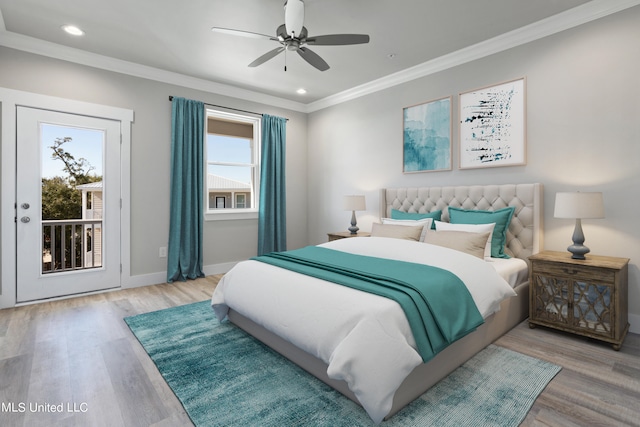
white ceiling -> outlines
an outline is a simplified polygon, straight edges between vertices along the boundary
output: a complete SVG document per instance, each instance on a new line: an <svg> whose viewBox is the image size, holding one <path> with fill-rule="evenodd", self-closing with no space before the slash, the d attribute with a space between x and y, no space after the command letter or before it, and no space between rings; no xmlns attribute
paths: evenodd
<svg viewBox="0 0 640 427"><path fill-rule="evenodd" d="M278 45L274 41L231 36L210 31L213 26L231 28L270 35L284 22L283 0L0 0L0 45L108 68L122 68L126 72L159 79L179 76L191 86L210 83L246 99L262 95L290 106L320 105L329 100L370 87L429 72L440 61L457 57L471 59L474 55L491 53L571 27L640 3L630 0L306 0L305 25L311 35L342 33L370 34L370 44L349 46L312 46L313 50L324 58L332 68L322 73L291 52L286 55L287 72L284 53L256 68L246 67L250 62ZM73 37L60 30L63 24L75 24L87 33L84 37ZM297 88L306 88L307 95L296 94Z"/></svg>

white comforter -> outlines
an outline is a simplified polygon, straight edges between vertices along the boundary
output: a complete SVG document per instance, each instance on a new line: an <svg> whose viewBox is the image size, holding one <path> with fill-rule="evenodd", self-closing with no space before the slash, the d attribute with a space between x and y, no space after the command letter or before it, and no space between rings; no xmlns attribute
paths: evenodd
<svg viewBox="0 0 640 427"><path fill-rule="evenodd" d="M231 308L328 364L327 374L331 378L345 381L374 422L380 423L391 409L394 393L409 373L422 362L407 320L402 309L395 301L303 275L256 261L246 261L238 264L223 277L212 296L212 306L218 319L222 320ZM389 258L432 265L452 271L466 284L481 314L485 318L498 310L501 300L516 295L513 290L488 262L461 252L424 243L388 238L371 237L338 240L321 245L327 248L364 255Z"/></svg>

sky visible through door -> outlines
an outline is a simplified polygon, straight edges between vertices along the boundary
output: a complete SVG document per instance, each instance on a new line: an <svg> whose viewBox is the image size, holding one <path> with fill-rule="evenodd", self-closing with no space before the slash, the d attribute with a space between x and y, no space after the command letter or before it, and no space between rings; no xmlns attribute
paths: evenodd
<svg viewBox="0 0 640 427"><path fill-rule="evenodd" d="M97 176L102 176L103 165L102 162L102 149L104 133L99 130L78 128L48 124L44 124L41 128L42 178L50 178L57 176L66 177L67 173L64 170L64 165L62 161L52 158L53 152L51 148L57 138L71 137L70 141L65 143L62 147L65 151L73 155L76 160L83 158L94 168L90 174Z"/></svg>

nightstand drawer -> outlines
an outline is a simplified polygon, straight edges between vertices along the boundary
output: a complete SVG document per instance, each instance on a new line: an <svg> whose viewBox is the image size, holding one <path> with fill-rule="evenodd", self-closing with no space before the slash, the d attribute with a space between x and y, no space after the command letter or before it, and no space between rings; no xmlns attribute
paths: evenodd
<svg viewBox="0 0 640 427"><path fill-rule="evenodd" d="M542 261L534 261L533 268L534 273L544 273L556 276L564 276L573 279L578 280L599 281L612 283L615 279L615 271L595 267L581 266L574 266L574 265L558 263Z"/></svg>

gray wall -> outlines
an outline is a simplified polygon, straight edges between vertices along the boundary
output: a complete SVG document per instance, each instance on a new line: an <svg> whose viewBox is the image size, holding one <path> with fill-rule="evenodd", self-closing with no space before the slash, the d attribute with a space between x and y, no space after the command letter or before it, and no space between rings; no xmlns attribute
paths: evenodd
<svg viewBox="0 0 640 427"><path fill-rule="evenodd" d="M7 88L134 110L134 120L132 125L131 152L131 275L136 276L166 271L166 258L158 258L159 247L167 245L169 221L169 198L170 128L171 104L168 100L169 95L180 96L220 105L290 118L287 124L287 195L289 200L287 228L289 248L303 247L307 242L306 201L307 118L306 114L129 76L0 47L0 86ZM205 222L204 265L211 266L246 259L257 254L257 220L233 221L209 221Z"/></svg>
<svg viewBox="0 0 640 427"><path fill-rule="evenodd" d="M606 220L583 220L586 243L594 254L631 258L629 301L630 310L634 315L635 330L640 332L640 228L636 214L640 207L640 49L640 7L636 7L568 31L367 96L310 114L308 127L309 189L309 222L310 244L326 241L326 231L347 230L350 214L341 210L342 195L356 193L365 194L368 210L358 214L360 228L367 231L378 217L378 189L387 186L427 186L541 182L544 186L545 249L564 251L571 242L574 221L553 218L555 193L559 191L603 191L606 205ZM457 141L458 94L472 89L526 76L527 95L528 157L527 166L458 170ZM402 174L402 108L453 94L453 171L408 174Z"/></svg>

